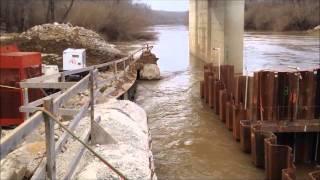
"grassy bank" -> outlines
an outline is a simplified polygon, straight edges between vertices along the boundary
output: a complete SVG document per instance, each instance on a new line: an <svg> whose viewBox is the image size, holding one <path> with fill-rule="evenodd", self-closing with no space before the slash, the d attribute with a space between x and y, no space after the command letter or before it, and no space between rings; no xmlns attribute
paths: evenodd
<svg viewBox="0 0 320 180"><path fill-rule="evenodd" d="M271 31L299 31L308 30L313 28L320 24L320 2L317 0L279 0L276 1L272 0L256 1L258 0L250 0L246 2L245 19L245 30Z"/></svg>

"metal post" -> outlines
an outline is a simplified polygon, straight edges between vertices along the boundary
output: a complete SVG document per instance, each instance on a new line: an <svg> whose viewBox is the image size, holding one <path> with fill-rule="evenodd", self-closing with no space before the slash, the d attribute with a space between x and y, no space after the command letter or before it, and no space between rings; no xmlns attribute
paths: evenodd
<svg viewBox="0 0 320 180"><path fill-rule="evenodd" d="M298 78L297 76L297 92L296 105L295 110L296 108L295 113L295 118L293 119L297 120L298 118L299 105L299 101L300 87L300 79L302 79L302 77L299 71L297 74ZM306 131L306 127L305 125L305 129Z"/></svg>
<svg viewBox="0 0 320 180"><path fill-rule="evenodd" d="M123 61L124 71L124 77L126 77L126 61Z"/></svg>
<svg viewBox="0 0 320 180"><path fill-rule="evenodd" d="M221 62L220 57L221 49L219 48L213 48L213 50L218 51L218 77L220 81L221 79Z"/></svg>
<svg viewBox="0 0 320 180"><path fill-rule="evenodd" d="M248 92L248 84L249 78L247 68L246 66L246 76L245 91L245 110L247 110L247 106Z"/></svg>
<svg viewBox="0 0 320 180"><path fill-rule="evenodd" d="M132 54L129 59L131 59L129 61L129 65L130 67L129 68L130 72L133 72L135 68L134 58Z"/></svg>
<svg viewBox="0 0 320 180"><path fill-rule="evenodd" d="M264 121L263 116L263 111L262 96L261 94L262 90L262 75L258 73L258 77L259 91L258 95L259 94L260 103L259 107L260 105L260 120L263 121Z"/></svg>
<svg viewBox="0 0 320 180"><path fill-rule="evenodd" d="M29 102L29 100L28 97L29 99L28 92L28 88L24 88L23 91L23 103L25 107ZM25 119L28 119L30 115L29 112L26 112L25 115Z"/></svg>
<svg viewBox="0 0 320 180"><path fill-rule="evenodd" d="M90 113L91 129L91 133L93 129L92 128L92 124L94 120L94 101L95 103L94 96L94 74L92 69L90 72L89 84L90 88Z"/></svg>
<svg viewBox="0 0 320 180"><path fill-rule="evenodd" d="M54 122L48 115L44 114L45 127L46 147L46 155L47 159L46 170L46 175L48 179L52 180L56 180L56 169L55 150L54 130ZM53 99L52 97L48 97L44 99L44 104L43 102L44 109L54 114L54 110Z"/></svg>
<svg viewBox="0 0 320 180"><path fill-rule="evenodd" d="M64 73L61 73L61 82L65 82L65 77Z"/></svg>
<svg viewBox="0 0 320 180"><path fill-rule="evenodd" d="M63 72L61 74L61 82L66 82L65 76ZM64 92L67 90L65 89L60 90L63 92Z"/></svg>
<svg viewBox="0 0 320 180"><path fill-rule="evenodd" d="M114 63L114 72L115 80L117 80L117 63Z"/></svg>
<svg viewBox="0 0 320 180"><path fill-rule="evenodd" d="M218 64L219 68L219 80L221 80L221 62L220 58L221 54L220 56L221 51L220 53L220 48L218 48L218 58L219 66Z"/></svg>
<svg viewBox="0 0 320 180"><path fill-rule="evenodd" d="M302 81L302 76L300 72L300 68L298 67L292 66L288 66L288 68L294 69L298 71L294 74L297 76L297 85L296 100L296 104L295 111L293 115L292 120L296 120L298 119L299 103L298 105L299 101L300 85L300 78ZM306 131L306 127L305 125L305 129Z"/></svg>

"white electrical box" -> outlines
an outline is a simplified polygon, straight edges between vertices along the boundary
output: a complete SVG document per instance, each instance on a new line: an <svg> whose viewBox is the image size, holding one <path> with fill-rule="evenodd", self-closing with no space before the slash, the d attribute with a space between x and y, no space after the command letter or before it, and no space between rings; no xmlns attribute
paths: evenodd
<svg viewBox="0 0 320 180"><path fill-rule="evenodd" d="M65 50L64 49L63 56L63 70L66 71L70 70L74 70L86 67L86 53L85 49L75 49L69 48Z"/></svg>

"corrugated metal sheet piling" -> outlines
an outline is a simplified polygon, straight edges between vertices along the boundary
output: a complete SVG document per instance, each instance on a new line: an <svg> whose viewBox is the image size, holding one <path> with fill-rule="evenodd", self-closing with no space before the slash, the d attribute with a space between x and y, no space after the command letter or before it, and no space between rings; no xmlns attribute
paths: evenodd
<svg viewBox="0 0 320 180"><path fill-rule="evenodd" d="M201 96L215 112L222 122L226 124L226 128L232 131L233 136L235 140L240 140L242 150L247 153L251 153L253 164L266 170L266 180L275 180L279 179L288 180L295 179L295 174L296 168L294 163L308 163L313 162L320 163L320 69L304 71L293 71L291 70L279 72L271 71L264 71L254 72L252 77L234 74L234 67L229 65L223 65L219 67L207 63L204 67L204 80L200 84L200 90ZM319 172L314 172L309 174L310 178L319 178Z"/></svg>

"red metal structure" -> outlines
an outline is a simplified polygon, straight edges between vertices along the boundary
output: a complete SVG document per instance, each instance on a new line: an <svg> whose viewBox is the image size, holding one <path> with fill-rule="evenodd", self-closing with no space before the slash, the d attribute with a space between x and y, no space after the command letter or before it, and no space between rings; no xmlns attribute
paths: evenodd
<svg viewBox="0 0 320 180"><path fill-rule="evenodd" d="M0 126L6 126L17 125L21 124L24 120L24 113L19 112L19 108L23 103L23 90L19 88L19 82L23 80L41 75L41 54L37 52L19 52L17 46L13 45L6 46L2 46L0 49ZM32 100L38 99L40 95L39 91L35 91L29 90L29 99Z"/></svg>
<svg viewBox="0 0 320 180"><path fill-rule="evenodd" d="M4 45L6 46L1 46L0 49L0 53L17 52L19 52L19 50L17 46L15 45Z"/></svg>

